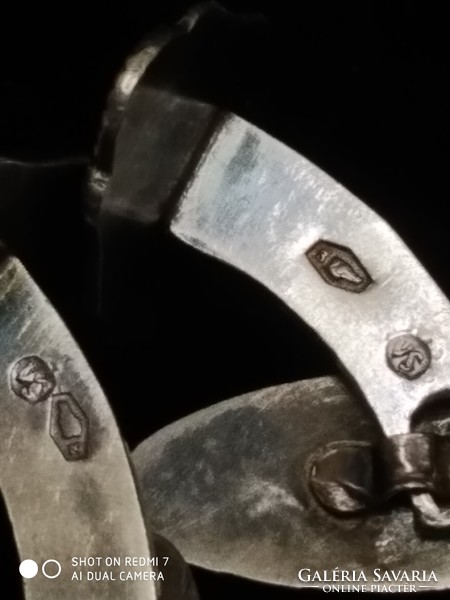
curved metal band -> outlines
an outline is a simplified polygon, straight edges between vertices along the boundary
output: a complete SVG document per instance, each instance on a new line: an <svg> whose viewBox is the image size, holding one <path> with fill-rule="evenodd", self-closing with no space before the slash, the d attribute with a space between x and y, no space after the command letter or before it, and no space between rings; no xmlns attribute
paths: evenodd
<svg viewBox="0 0 450 600"><path fill-rule="evenodd" d="M391 228L373 211L306 159L238 117L230 115L216 132L183 193L180 205L171 230L187 243L240 269L262 283L278 296L315 330L337 355L362 391L387 436L408 433L414 412L430 398L450 390L450 304L435 283Z"/></svg>
<svg viewBox="0 0 450 600"><path fill-rule="evenodd" d="M20 557L35 560L40 567L48 559L57 560L61 565L61 575L51 580L41 575L25 581L26 600L46 600L50 598L105 599L124 597L135 600L154 600L157 596L156 582L150 581L103 581L99 584L71 577L77 568L72 562L72 557L149 556L151 551L127 454L108 403L75 342L49 303L16 258L7 258L0 268L0 334L2 351L0 357L0 485L14 529Z"/></svg>

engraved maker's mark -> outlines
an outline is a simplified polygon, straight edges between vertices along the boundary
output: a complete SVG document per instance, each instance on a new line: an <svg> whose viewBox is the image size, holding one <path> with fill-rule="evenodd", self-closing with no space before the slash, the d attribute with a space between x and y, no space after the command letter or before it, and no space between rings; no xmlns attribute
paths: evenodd
<svg viewBox="0 0 450 600"><path fill-rule="evenodd" d="M31 355L20 359L13 365L10 371L10 384L12 392L17 396L32 405L50 398L51 402L50 415L50 425L49 434L66 461L75 461L84 459L88 457L88 443L89 423L88 418L71 392L55 393L56 383L55 375L47 362L37 355Z"/></svg>
<svg viewBox="0 0 450 600"><path fill-rule="evenodd" d="M42 359L38 356L29 356L21 359L16 362L10 372L10 383L12 391L20 398L32 404L46 400L52 393L55 387L56 383L54 375L49 365Z"/></svg>
<svg viewBox="0 0 450 600"><path fill-rule="evenodd" d="M395 337L388 342L386 349L386 358L388 365L397 375L410 380L418 379L429 367L431 363L431 354L429 346L422 340L418 337L411 334L402 334Z"/></svg>
<svg viewBox="0 0 450 600"><path fill-rule="evenodd" d="M325 240L320 240L307 250L306 255L309 261L326 283L335 287L354 293L363 293L373 282L368 272L351 249Z"/></svg>
<svg viewBox="0 0 450 600"><path fill-rule="evenodd" d="M87 457L88 435L88 419L84 412L72 394L68 393L55 394L52 398L50 421L50 435L66 460L69 461L81 460Z"/></svg>

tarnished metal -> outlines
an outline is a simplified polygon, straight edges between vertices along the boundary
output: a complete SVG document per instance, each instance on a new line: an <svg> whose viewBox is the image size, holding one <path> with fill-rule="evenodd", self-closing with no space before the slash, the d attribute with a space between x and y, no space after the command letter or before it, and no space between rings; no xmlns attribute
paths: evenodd
<svg viewBox="0 0 450 600"><path fill-rule="evenodd" d="M369 579L377 567L382 570L434 572L438 581L429 583L431 589L446 589L450 587L450 542L448 538L434 539L418 535L410 508L397 504L380 511L341 518L323 509L311 491L308 481L311 457L320 449L332 444L353 440L361 445L382 443L383 434L368 406L335 379L324 378L283 385L256 392L218 404L189 416L157 432L140 445L132 455L142 490L144 506L156 530L173 541L189 562L218 571L223 571L267 582L299 587L317 584L300 581L298 575L300 569L322 570L346 569L363 570ZM427 420L420 425L419 431L450 432L450 418Z"/></svg>

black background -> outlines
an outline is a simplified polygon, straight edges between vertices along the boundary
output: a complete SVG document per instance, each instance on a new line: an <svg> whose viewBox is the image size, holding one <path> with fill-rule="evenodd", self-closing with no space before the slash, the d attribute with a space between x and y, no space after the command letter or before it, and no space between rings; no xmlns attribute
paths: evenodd
<svg viewBox="0 0 450 600"><path fill-rule="evenodd" d="M240 73L228 72L223 82L223 107L236 103L241 112L318 164L378 212L396 229L443 289L450 296L447 166L450 148L448 21L443 3L417 2L235 2L223 3L242 12L258 12L265 21L264 32L258 42L242 40L242 63ZM158 428L201 407L253 389L300 378L339 372L337 365L315 338L259 287L234 272L190 251L174 240L164 238L155 258L159 268L143 280L143 286L154 291L154 323L144 341L134 331L136 321L124 312L117 327L98 318L96 295L96 238L84 222L81 200L84 170L82 165L64 180L37 188L26 211L4 210L0 232L14 252L18 254L67 323L89 359L112 404L124 436L131 448ZM148 31L177 19L192 2L163 2L115 4L95 3L86 8L76 3L47 7L10 6L2 10L0 29L0 155L34 162L92 155L106 96L123 61ZM238 590L269 598L289 598L300 593L195 571L202 598L224 598ZM18 584L11 534L3 517L6 544L0 544L0 580L4 586ZM0 202L19 189L4 179L0 168Z"/></svg>

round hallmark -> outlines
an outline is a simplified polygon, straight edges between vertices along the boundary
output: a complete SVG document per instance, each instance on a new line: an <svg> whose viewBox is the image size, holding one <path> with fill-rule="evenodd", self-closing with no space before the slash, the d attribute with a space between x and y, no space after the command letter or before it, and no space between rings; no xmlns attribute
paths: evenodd
<svg viewBox="0 0 450 600"><path fill-rule="evenodd" d="M16 362L13 367L10 374L10 383L12 391L20 398L32 404L45 400L51 395L55 387L56 383L54 375L48 364L44 360L37 356L29 356L21 359Z"/></svg>
<svg viewBox="0 0 450 600"><path fill-rule="evenodd" d="M386 357L388 365L396 374L407 379L412 380L416 379L422 375L429 367L431 363L431 352L429 346L421 339L411 334L403 334L397 336L389 341L386 348Z"/></svg>

